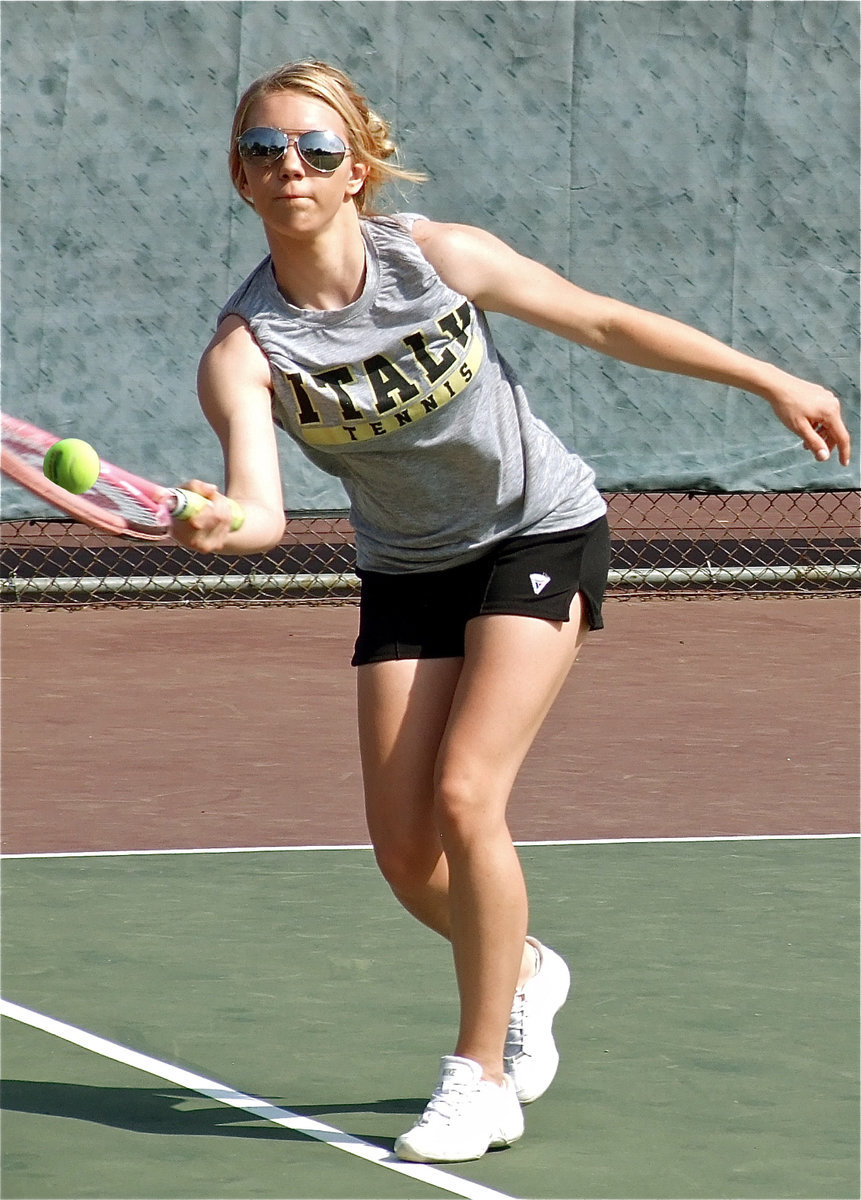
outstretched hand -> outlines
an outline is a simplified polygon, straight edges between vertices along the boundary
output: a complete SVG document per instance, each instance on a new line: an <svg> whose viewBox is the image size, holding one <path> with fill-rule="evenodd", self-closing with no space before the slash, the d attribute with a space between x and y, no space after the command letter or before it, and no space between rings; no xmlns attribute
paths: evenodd
<svg viewBox="0 0 861 1200"><path fill-rule="evenodd" d="M777 418L801 439L805 447L820 461L827 461L833 450L837 447L841 464L848 467L850 460L850 435L842 419L839 399L825 387L785 374L769 399Z"/></svg>

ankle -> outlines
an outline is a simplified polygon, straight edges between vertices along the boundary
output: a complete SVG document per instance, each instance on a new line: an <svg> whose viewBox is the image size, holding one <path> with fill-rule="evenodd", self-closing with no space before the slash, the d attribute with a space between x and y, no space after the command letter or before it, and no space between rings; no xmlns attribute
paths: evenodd
<svg viewBox="0 0 861 1200"><path fill-rule="evenodd" d="M497 1065L491 1066L481 1060L475 1055L456 1049L454 1053L456 1058L468 1061L481 1069L481 1081L492 1083L502 1088L505 1078L504 1067L501 1062Z"/></svg>

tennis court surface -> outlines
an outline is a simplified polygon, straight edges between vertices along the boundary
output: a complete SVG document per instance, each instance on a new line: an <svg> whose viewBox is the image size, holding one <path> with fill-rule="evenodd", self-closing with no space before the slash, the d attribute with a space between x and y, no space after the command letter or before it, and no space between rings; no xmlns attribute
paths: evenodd
<svg viewBox="0 0 861 1200"><path fill-rule="evenodd" d="M528 1110L524 1141L476 1162L438 1169L396 1163L391 1143L425 1103L457 1021L448 949L401 912L376 872L362 820L349 653L357 613L354 606L13 611L3 616L3 1076L4 1197L399 1198L854 1197L858 1196L858 604L850 598L759 598L607 602L607 629L591 638L520 778L510 815L531 890L533 931L570 960L576 986L556 1025L563 1065L551 1091Z"/></svg>

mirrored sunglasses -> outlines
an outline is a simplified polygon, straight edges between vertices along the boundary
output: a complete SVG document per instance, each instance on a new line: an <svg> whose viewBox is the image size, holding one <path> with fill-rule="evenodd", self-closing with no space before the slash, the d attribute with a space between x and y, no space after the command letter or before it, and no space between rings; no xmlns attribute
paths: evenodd
<svg viewBox="0 0 861 1200"><path fill-rule="evenodd" d="M324 173L332 173L340 166L349 151L342 139L330 130L307 131L297 135L290 135L279 129L268 127L254 127L243 132L237 139L238 153L244 161L261 166L274 164L282 158L293 144L304 162L315 170Z"/></svg>

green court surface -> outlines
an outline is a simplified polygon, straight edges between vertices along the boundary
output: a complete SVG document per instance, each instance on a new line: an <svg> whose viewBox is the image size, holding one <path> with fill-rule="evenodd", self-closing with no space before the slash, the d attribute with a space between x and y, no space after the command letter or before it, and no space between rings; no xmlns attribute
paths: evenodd
<svg viewBox="0 0 861 1200"><path fill-rule="evenodd" d="M529 845L520 849L532 894L532 930L572 962L576 987L555 1025L563 1063L551 1092L526 1110L527 1136L511 1149L441 1170L450 1190L232 1108L10 1018L3 1021L3 1196L42 1198L363 1198L503 1195L518 1198L853 1197L858 1196L858 847L855 838ZM4 865L4 998L385 1148L422 1108L435 1081L439 1056L452 1050L457 1010L447 947L401 912L379 877L369 850L288 850L284 851L8 859Z"/></svg>

